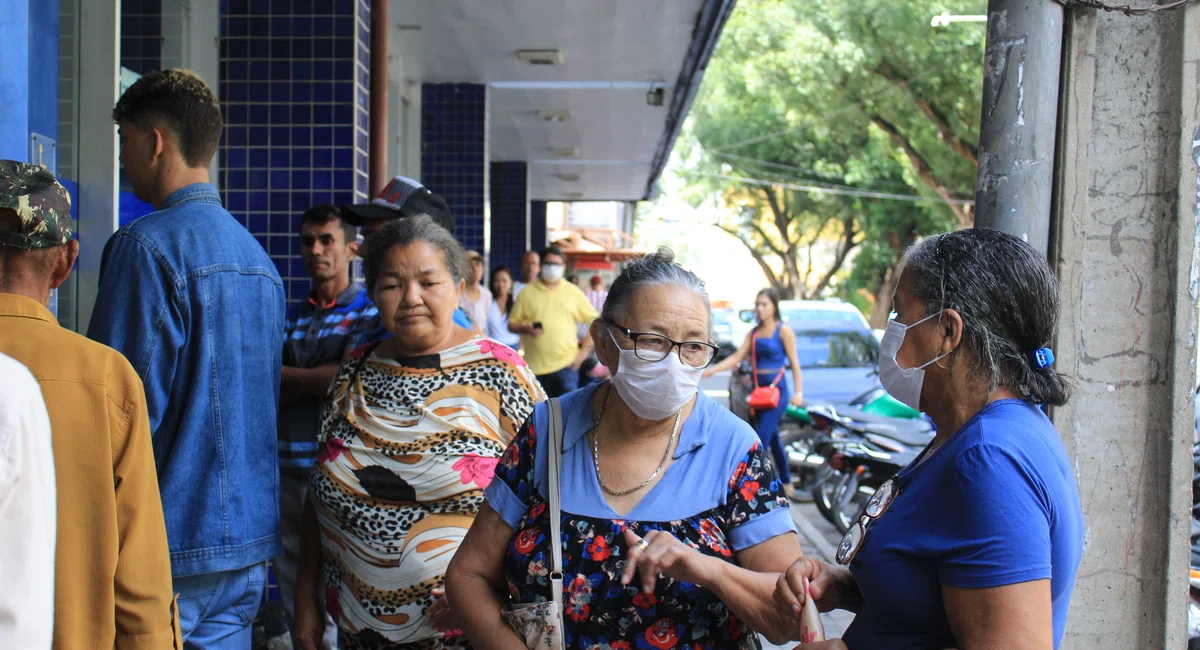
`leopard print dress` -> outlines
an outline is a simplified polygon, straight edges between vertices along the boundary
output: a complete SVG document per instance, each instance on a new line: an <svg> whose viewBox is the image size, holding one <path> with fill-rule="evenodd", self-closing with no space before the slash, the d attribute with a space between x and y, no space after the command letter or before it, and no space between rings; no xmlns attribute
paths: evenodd
<svg viewBox="0 0 1200 650"><path fill-rule="evenodd" d="M342 648L428 648L432 650L465 647L463 640L434 629L426 613L433 600L430 591L443 584L445 571L484 500L482 491L491 483L498 460L544 394L532 372L512 349L490 339L478 337L437 354L396 359L378 358L370 345L352 353L339 371L322 414L321 451L310 484L321 532L326 606L338 626Z"/></svg>

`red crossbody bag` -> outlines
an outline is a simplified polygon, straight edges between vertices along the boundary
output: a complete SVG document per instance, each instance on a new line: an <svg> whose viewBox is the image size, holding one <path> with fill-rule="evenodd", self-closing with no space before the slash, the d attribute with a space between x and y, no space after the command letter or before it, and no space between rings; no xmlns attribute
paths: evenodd
<svg viewBox="0 0 1200 650"><path fill-rule="evenodd" d="M756 353L757 331L754 331L751 349L753 379L755 386L749 396L747 401L749 408L753 411L764 411L773 409L778 406L780 398L780 392L777 385L784 375L784 370L782 366L774 381L769 386L757 386L758 376Z"/></svg>

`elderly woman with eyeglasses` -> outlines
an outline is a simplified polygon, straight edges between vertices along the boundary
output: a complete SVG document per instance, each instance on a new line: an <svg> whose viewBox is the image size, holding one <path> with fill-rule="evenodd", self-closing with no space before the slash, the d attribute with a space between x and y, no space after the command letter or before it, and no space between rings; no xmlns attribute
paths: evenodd
<svg viewBox="0 0 1200 650"><path fill-rule="evenodd" d="M613 284L600 318L590 327L598 356L614 377L561 397L564 426L561 451L547 445L548 407L541 403L501 460L480 513L446 575L448 595L474 648L524 648L526 643L505 624L501 608L517 603L546 602L552 598L548 576L552 543L561 542L563 577L561 598L566 648L756 648L758 631L780 641L793 632L792 617L775 609L771 596L781 572L802 556L780 482L753 429L697 390L702 371L713 359L710 305L702 281L674 262L671 251L664 249L628 265ZM546 476L552 455L561 453L561 540L551 539Z"/></svg>
<svg viewBox="0 0 1200 650"><path fill-rule="evenodd" d="M1069 393L1065 379L1052 369L1058 298L1054 277L1044 258L1021 239L996 231L970 229L928 239L909 251L895 294L895 315L881 342L880 379L891 395L933 417L938 435L914 462L877 490L859 523L852 527L837 552L837 568L810 559L796 563L779 582L776 597L782 613L798 611L809 592L822 610L844 608L858 613L843 639L849 648L996 648L1051 649L1060 645L1082 549L1083 523L1074 472L1057 432L1040 407L1065 404Z"/></svg>

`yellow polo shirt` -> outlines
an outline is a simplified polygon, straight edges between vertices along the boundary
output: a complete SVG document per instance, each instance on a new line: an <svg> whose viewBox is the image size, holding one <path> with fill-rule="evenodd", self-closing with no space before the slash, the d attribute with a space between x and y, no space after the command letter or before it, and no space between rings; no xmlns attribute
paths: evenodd
<svg viewBox="0 0 1200 650"><path fill-rule="evenodd" d="M539 336L521 335L521 342L525 361L536 375L548 375L566 368L573 362L579 351L577 323L589 324L599 315L582 291L572 283L563 280L553 289L548 288L540 278L522 288L509 317L510 323L529 324L540 322L544 332Z"/></svg>
<svg viewBox="0 0 1200 650"><path fill-rule="evenodd" d="M53 650L174 648L172 580L166 533L142 381L126 359L114 350L61 327L47 308L30 298L0 292L0 351L24 364L38 380L49 415L57 485L57 535Z"/></svg>

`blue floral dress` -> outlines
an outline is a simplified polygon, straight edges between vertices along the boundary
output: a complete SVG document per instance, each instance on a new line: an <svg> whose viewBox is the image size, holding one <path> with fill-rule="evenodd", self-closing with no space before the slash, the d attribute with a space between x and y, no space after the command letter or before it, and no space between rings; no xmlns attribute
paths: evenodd
<svg viewBox="0 0 1200 650"><path fill-rule="evenodd" d="M658 580L653 594L642 594L640 577L628 585L619 584L627 549L623 533L628 528L643 538L651 530L665 531L704 554L736 564L735 552L794 530L780 481L752 429L721 406L701 396L680 439L676 460L660 481L628 515L667 514L673 509L686 516L637 520L617 518L606 504L586 504L579 501L600 495L597 483L593 493L594 472L580 471L592 466L587 442L593 386L564 397L565 419L562 520L564 581L563 610L566 642L568 648L632 650L759 648L758 638L711 591L674 579ZM548 506L541 489L546 470L545 458L537 458L545 447L546 407L540 404L501 459L488 495L489 502L515 529L508 543L503 568L513 604L549 600L550 548ZM589 510L589 514L577 514L572 510Z"/></svg>

